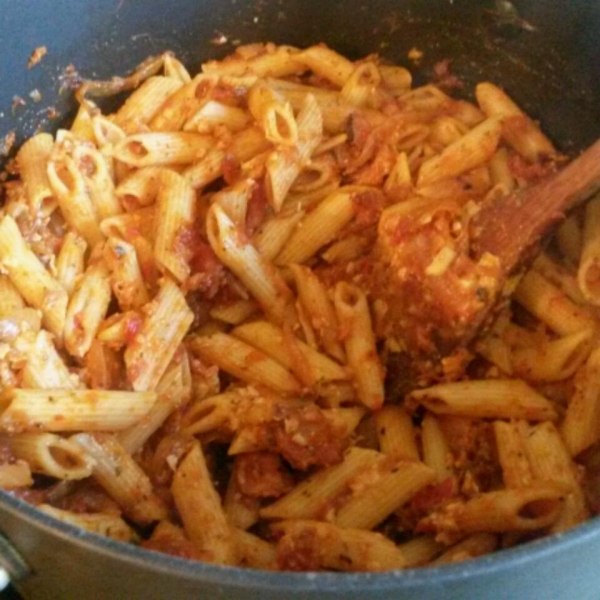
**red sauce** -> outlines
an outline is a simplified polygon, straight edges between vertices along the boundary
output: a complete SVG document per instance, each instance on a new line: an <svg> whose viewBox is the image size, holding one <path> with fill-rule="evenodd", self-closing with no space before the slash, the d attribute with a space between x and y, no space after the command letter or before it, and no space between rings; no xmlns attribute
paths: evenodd
<svg viewBox="0 0 600 600"><path fill-rule="evenodd" d="M232 154L227 153L223 159L222 163L222 167L223 177L227 185L231 185L235 183L240 177L242 171L240 162L237 157Z"/></svg>
<svg viewBox="0 0 600 600"><path fill-rule="evenodd" d="M246 218L246 234L251 237L263 221L267 213L269 207L263 179L256 182L248 202Z"/></svg>
<svg viewBox="0 0 600 600"><path fill-rule="evenodd" d="M454 477L448 477L439 483L427 486L418 492L411 500L412 508L416 511L424 514L437 509L451 499L457 495L457 485Z"/></svg>
<svg viewBox="0 0 600 600"><path fill-rule="evenodd" d="M142 320L140 316L136 314L131 314L127 320L125 326L125 337L127 344L131 343L140 331L142 324Z"/></svg>
<svg viewBox="0 0 600 600"><path fill-rule="evenodd" d="M291 409L284 407L277 407L278 413L275 421L271 424L274 435L275 448L294 468L305 470L313 465L328 466L341 462L345 448L348 442L323 414L319 408L313 405L308 405L298 409Z"/></svg>

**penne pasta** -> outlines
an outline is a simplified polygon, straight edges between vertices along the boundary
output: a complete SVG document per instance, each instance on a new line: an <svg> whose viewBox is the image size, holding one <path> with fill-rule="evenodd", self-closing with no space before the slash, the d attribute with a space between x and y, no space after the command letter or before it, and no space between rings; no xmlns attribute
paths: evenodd
<svg viewBox="0 0 600 600"><path fill-rule="evenodd" d="M173 479L172 492L175 503L182 518L185 530L191 541L202 551L207 551L212 558L212 562L227 564L233 562L234 552L234 539L229 525L226 520L219 497L213 486L200 445L196 443L192 447L178 467Z"/></svg>
<svg viewBox="0 0 600 600"><path fill-rule="evenodd" d="M293 308L290 303L292 295L286 283L273 265L262 258L251 244L247 242L245 237L229 218L220 206L213 204L209 210L207 217L207 231L209 241L214 252L220 259L244 284L269 317L278 324L282 324L286 319L293 318Z"/></svg>
<svg viewBox="0 0 600 600"><path fill-rule="evenodd" d="M187 132L171 132L167 133L151 132L131 135L116 144L113 150L113 157L129 166L140 167L163 165L175 165L191 163L205 156L212 146L212 141L210 137L195 133Z"/></svg>
<svg viewBox="0 0 600 600"><path fill-rule="evenodd" d="M112 538L119 541L128 542L133 542L137 541L138 537L134 530L120 517L112 514L96 513L79 513L59 509L47 504L40 504L38 509L57 520L79 527L90 532Z"/></svg>
<svg viewBox="0 0 600 600"><path fill-rule="evenodd" d="M103 263L97 263L90 266L83 275L76 290L71 297L66 311L64 337L65 346L71 355L81 358L87 353L107 312L111 297L111 291L108 279L108 271Z"/></svg>
<svg viewBox="0 0 600 600"><path fill-rule="evenodd" d="M54 141L51 135L47 133L40 133L27 140L21 147L17 155L17 161L27 197L27 202L32 212L48 215L56 208L57 202L49 181L46 167L54 146Z"/></svg>
<svg viewBox="0 0 600 600"><path fill-rule="evenodd" d="M508 143L512 146L526 159L533 162L549 156L555 155L556 151L549 140L532 121L512 100L507 94L493 84L485 82L477 85L476 90L477 102L487 117L503 116L502 134Z"/></svg>
<svg viewBox="0 0 600 600"><path fill-rule="evenodd" d="M490 160L496 151L502 130L502 121L497 118L491 118L478 125L465 135L445 148L442 153L426 161L420 168L417 186L423 186L444 179L458 176Z"/></svg>
<svg viewBox="0 0 600 600"><path fill-rule="evenodd" d="M296 393L300 391L301 387L298 381L287 369L267 355L246 343L222 332L203 337L197 336L190 341L190 349L204 360L210 364L214 364L225 371L251 384L260 384L281 393Z"/></svg>
<svg viewBox="0 0 600 600"><path fill-rule="evenodd" d="M139 330L127 346L124 357L128 375L134 390L143 391L155 389L187 332L193 320L193 315L181 291L170 279L163 279L159 292L148 308ZM158 347L162 348L160 352L153 351Z"/></svg>
<svg viewBox="0 0 600 600"><path fill-rule="evenodd" d="M182 282L190 275L189 258L189 252L186 248L186 233L189 237L195 217L195 194L188 182L182 177L173 171L165 170L161 173L158 184L159 186L156 203L156 227L154 247L154 255L158 264L168 271L178 282Z"/></svg>
<svg viewBox="0 0 600 600"><path fill-rule="evenodd" d="M27 431L48 431L53 432L87 430L92 431L112 431L126 428L145 416L151 408L157 398L154 392L136 392L93 390L32 389L7 389L2 394L0 405L2 409L0 416L0 430L8 433Z"/></svg>
<svg viewBox="0 0 600 600"><path fill-rule="evenodd" d="M426 389L413 391L408 396L408 405L413 408L420 404L436 414L449 414L476 418L525 419L533 421L557 420L556 410L548 400L520 380L482 380L480 381L468 381L437 385Z"/></svg>
<svg viewBox="0 0 600 600"><path fill-rule="evenodd" d="M0 436L0 442L11 450L13 455L19 459L26 461L33 472L43 474L47 476L65 480L74 480L83 479L91 475L95 461L84 453L80 446L70 440L51 433L21 433L10 436Z"/></svg>
<svg viewBox="0 0 600 600"><path fill-rule="evenodd" d="M6 270L11 281L28 304L42 311L44 326L58 338L62 336L68 299L66 291L54 277L45 269L43 265L27 245L21 234L17 225L12 217L6 214L0 222L0 265Z"/></svg>
<svg viewBox="0 0 600 600"><path fill-rule="evenodd" d="M585 215L581 254L577 276L579 287L586 301L596 306L600 305L600 197L596 197L588 202L585 209Z"/></svg>
<svg viewBox="0 0 600 600"><path fill-rule="evenodd" d="M340 328L345 334L344 344L349 366L352 371L358 397L368 408L376 410L382 406L384 399L384 389L383 385L384 371L378 357L369 309L366 298L360 288L342 282L337 284L334 297L334 305Z"/></svg>
<svg viewBox="0 0 600 600"><path fill-rule="evenodd" d="M149 478L122 446L118 442L115 437L107 433L79 433L69 438L72 442L81 447L94 462L92 474L97 483L114 499L128 518L138 524L144 525L166 518L166 508L158 496L154 492Z"/></svg>

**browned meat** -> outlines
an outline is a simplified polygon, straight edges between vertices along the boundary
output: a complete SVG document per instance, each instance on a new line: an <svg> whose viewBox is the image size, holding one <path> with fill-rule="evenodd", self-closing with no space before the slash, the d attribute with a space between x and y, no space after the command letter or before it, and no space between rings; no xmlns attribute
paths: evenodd
<svg viewBox="0 0 600 600"><path fill-rule="evenodd" d="M247 496L260 498L279 497L292 489L294 485L292 477L286 469L279 455L271 452L259 451L237 455L235 463L234 474L240 491Z"/></svg>

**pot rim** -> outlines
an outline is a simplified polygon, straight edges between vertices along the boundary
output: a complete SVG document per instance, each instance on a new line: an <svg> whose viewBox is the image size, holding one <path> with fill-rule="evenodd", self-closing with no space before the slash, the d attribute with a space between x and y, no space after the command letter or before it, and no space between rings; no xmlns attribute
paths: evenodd
<svg viewBox="0 0 600 600"><path fill-rule="evenodd" d="M310 572L306 573L268 571L255 569L223 566L185 559L154 551L99 535L60 521L40 511L32 505L0 489L0 506L10 512L18 519L24 519L34 526L89 550L123 561L134 567L142 567L188 579L229 587L270 589L282 591L337 591L350 588L354 591L397 590L423 587L431 584L444 585L471 578L482 577L498 571L507 571L517 567L522 568L543 560L551 560L556 554L566 552L575 546L600 538L600 519L595 517L565 532L557 533L511 548L502 550L461 563L422 568L412 568L387 572L335 573Z"/></svg>

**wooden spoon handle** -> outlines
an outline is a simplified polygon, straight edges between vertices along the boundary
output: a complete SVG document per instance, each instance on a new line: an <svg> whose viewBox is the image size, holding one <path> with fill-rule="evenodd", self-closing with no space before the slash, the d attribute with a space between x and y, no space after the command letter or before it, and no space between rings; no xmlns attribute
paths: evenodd
<svg viewBox="0 0 600 600"><path fill-rule="evenodd" d="M526 189L502 198L497 198L484 205L471 222L471 251L474 258L479 258L486 252L496 255L501 261L504 273L508 275L529 259L540 241L554 224L561 219L566 211L588 198L600 189L600 139L563 169L546 180Z"/></svg>

